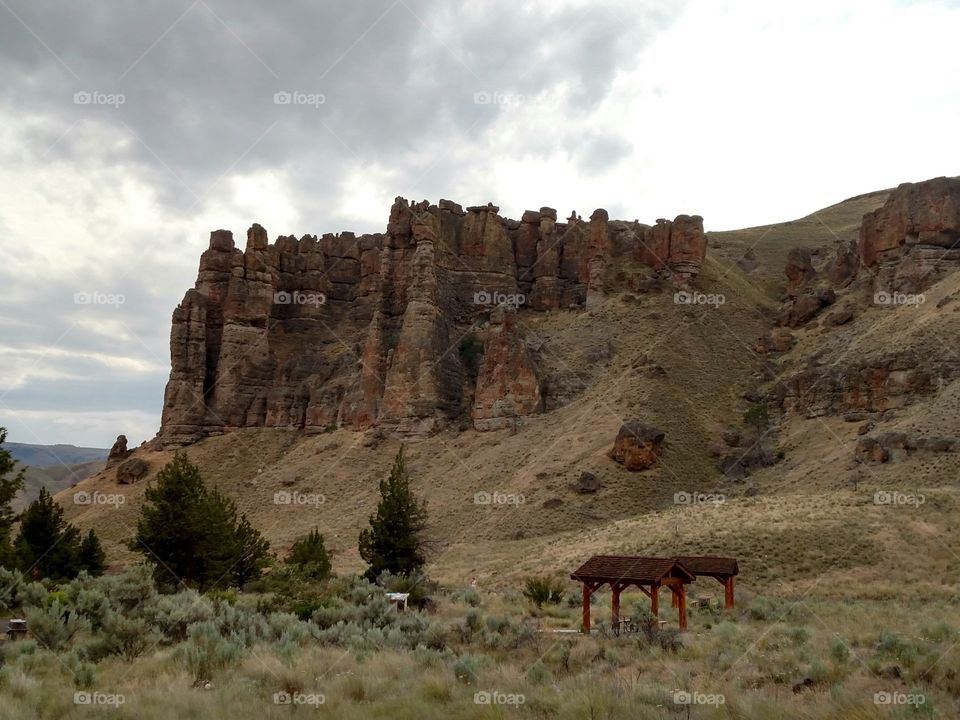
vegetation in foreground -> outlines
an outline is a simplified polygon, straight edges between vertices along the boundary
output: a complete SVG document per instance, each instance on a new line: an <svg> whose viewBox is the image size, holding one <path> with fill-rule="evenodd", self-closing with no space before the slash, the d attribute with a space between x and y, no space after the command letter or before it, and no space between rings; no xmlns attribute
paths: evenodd
<svg viewBox="0 0 960 720"><path fill-rule="evenodd" d="M954 718L960 687L960 654L953 649L960 638L960 611L955 605L869 601L850 603L759 597L729 612L713 606L691 609L690 631L682 635L669 627L616 638L603 630L588 637L575 632L579 619L579 593L568 590L559 602L538 606L515 590L497 593L432 588L431 611L398 611L385 595L388 589L404 586L404 579L384 574L376 584L356 575L317 582L295 572L296 563L240 593L231 591L159 593L148 566L131 567L121 575L93 578L84 575L57 586L30 581L8 571L0 571L4 614L26 615L33 635L0 647L0 718L98 718L147 718L325 717L334 718L483 718L512 716L536 718ZM645 598L625 596L625 611L642 618L650 609ZM609 616L601 596L596 616Z"/></svg>

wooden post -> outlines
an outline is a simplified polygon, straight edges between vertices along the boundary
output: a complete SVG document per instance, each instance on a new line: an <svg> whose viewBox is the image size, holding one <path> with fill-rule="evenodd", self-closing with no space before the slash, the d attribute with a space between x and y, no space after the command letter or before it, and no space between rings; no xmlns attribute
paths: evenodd
<svg viewBox="0 0 960 720"><path fill-rule="evenodd" d="M612 584L612 610L611 629L616 635L619 630L620 606L620 594L621 590L619 584Z"/></svg>
<svg viewBox="0 0 960 720"><path fill-rule="evenodd" d="M583 591L582 622L583 626L583 632L589 634L590 632L590 614L591 596L592 592L590 587L584 582Z"/></svg>
<svg viewBox="0 0 960 720"><path fill-rule="evenodd" d="M659 611L659 591L660 587L659 583L653 583L651 587L651 591L650 595L651 599L651 612L654 617L658 617Z"/></svg>
<svg viewBox="0 0 960 720"><path fill-rule="evenodd" d="M725 608L729 609L734 607L734 577L732 575L724 580L725 593Z"/></svg>
<svg viewBox="0 0 960 720"><path fill-rule="evenodd" d="M679 589L678 598L679 630L687 630L686 596L686 588L685 584L680 584Z"/></svg>

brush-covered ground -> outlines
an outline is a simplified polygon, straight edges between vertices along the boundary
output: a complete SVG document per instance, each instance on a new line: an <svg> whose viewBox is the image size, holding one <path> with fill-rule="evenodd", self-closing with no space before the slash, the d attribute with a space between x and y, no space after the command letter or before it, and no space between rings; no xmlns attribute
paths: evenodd
<svg viewBox="0 0 960 720"><path fill-rule="evenodd" d="M56 589L4 576L5 601L28 618L34 636L0 645L0 718L13 720L109 717L124 719L283 717L437 719L516 717L633 719L641 718L846 719L955 717L960 686L960 654L951 651L960 638L960 608L953 597L831 599L812 592L787 598L742 593L737 608L724 610L705 592L691 602L689 632L675 631L675 610L664 608L665 627L616 636L608 633L609 595L596 595L592 635L561 631L579 627L581 597L575 589L539 609L518 591L484 592L471 588L430 588L432 611L399 611L384 598L384 588L350 575L314 585L298 583L258 588L259 592L157 595L148 570L134 567L119 575L94 580L83 577ZM650 613L647 598L626 592L621 614L637 619Z"/></svg>

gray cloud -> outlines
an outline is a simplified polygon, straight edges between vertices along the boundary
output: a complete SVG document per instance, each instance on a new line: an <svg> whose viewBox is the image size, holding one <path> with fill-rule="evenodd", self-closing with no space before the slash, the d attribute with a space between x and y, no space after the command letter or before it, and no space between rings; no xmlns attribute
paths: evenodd
<svg viewBox="0 0 960 720"><path fill-rule="evenodd" d="M81 429L55 415L98 412L133 423L142 434L145 416L158 418L166 372L170 312L194 277L203 232L184 231L200 213L221 211L226 186L234 176L273 173L296 179L289 198L300 227L268 228L272 233L383 230L389 199L373 213L382 220L358 219L339 205L346 180L375 167L390 174L390 193L421 197L453 196L464 170L439 148L460 148L472 163L486 160L469 152L509 108L476 102L476 93L523 98L526 104L564 87L565 116L586 115L606 97L616 72L682 10L676 3L632 2L535 7L506 0L481 4L416 0L262 4L254 0L105 3L95 1L7 0L0 10L0 117L17 127L19 142L2 149L4 167L27 174L65 168L83 175L89 187L71 190L72 226L36 244L14 233L16 208L0 209L0 316L5 320L0 349L13 363L0 391L0 424L8 424L20 440L70 441L106 444L120 431L107 421ZM152 237L121 229L110 211L127 203L125 177L150 187L177 228L157 227ZM616 138L594 137L577 151L584 171L596 172L627 146ZM514 153L535 164L568 143L561 122L554 134L544 133ZM124 295L119 307L76 305L73 294L93 291ZM316 105L276 104L275 92L323 94ZM59 203L64 187L41 185L45 202ZM102 93L87 104L77 104L75 93ZM477 194L496 192L485 180L470 187ZM456 198L468 203L496 199L492 196ZM79 235L97 238L96 245L76 243Z"/></svg>

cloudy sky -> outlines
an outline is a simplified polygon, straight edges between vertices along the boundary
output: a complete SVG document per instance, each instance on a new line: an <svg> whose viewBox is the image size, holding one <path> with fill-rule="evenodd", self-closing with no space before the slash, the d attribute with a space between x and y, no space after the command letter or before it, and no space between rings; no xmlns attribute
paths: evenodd
<svg viewBox="0 0 960 720"><path fill-rule="evenodd" d="M156 433L168 365L169 316L194 278L210 230L224 226L240 236L256 220L271 234L383 231L393 197L499 204L508 217L544 205L584 214L605 206L613 217L647 221L684 212L703 214L708 229L728 229L790 219L859 193L958 171L956 139L960 108L956 38L960 36L960 2L693 0L541 0L293 0L272 3L250 0L0 0L0 395L0 422L16 441L107 446L122 431L136 444Z"/></svg>

